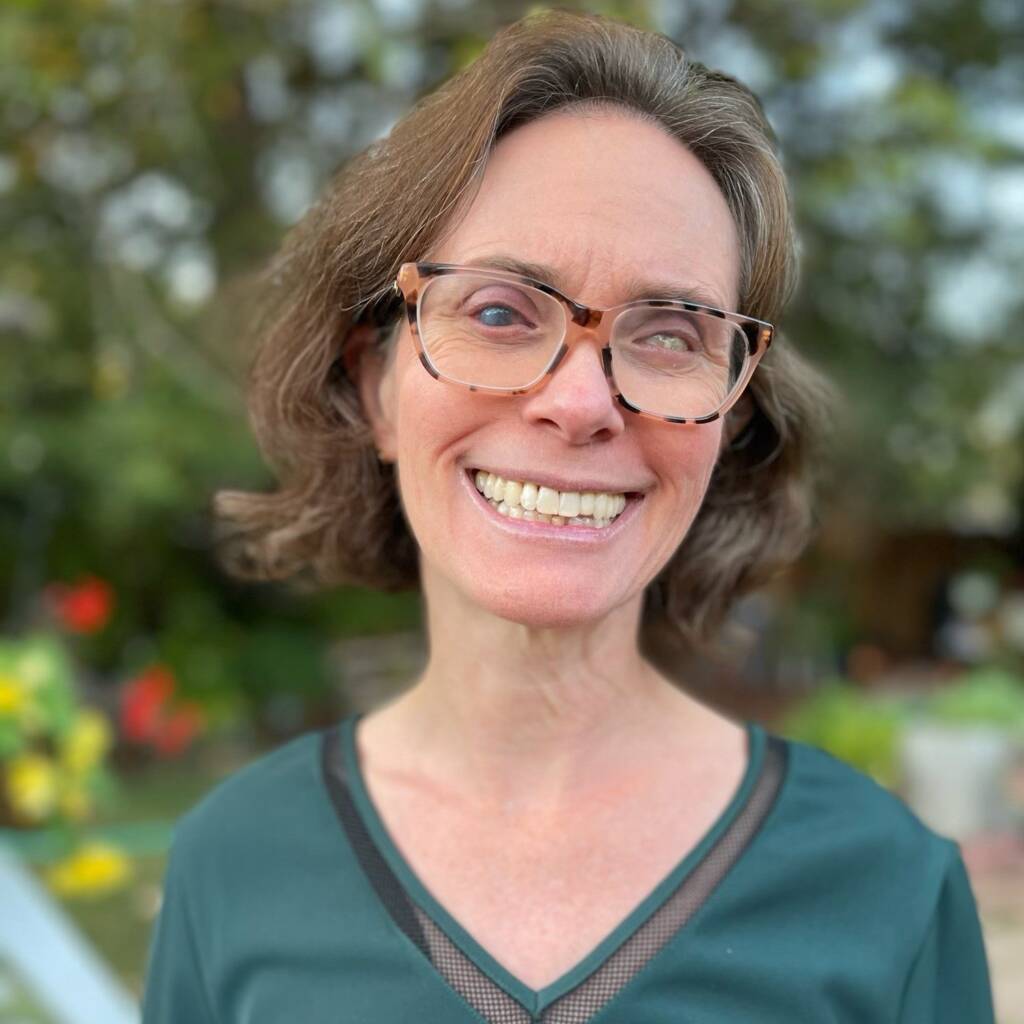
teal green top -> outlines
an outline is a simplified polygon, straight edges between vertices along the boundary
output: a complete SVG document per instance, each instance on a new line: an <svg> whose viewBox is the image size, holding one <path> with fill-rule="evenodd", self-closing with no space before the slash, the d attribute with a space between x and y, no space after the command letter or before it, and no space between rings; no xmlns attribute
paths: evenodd
<svg viewBox="0 0 1024 1024"><path fill-rule="evenodd" d="M736 793L705 836L605 939L574 967L541 990L533 990L505 969L445 910L413 872L377 814L361 774L354 738L358 715L330 729L306 733L226 779L178 822L167 870L164 899L149 951L142 1024L403 1024L422 1022L521 1024L826 1024L991 1024L994 1020L986 957L973 896L957 845L925 827L899 799L864 775L815 747L782 739L748 721L748 765Z"/></svg>

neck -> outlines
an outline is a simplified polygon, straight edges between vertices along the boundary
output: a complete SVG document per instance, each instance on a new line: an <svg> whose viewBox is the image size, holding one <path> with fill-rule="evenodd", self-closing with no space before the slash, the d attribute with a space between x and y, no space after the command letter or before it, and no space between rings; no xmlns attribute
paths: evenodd
<svg viewBox="0 0 1024 1024"><path fill-rule="evenodd" d="M662 743L678 742L679 727L697 730L700 713L707 710L664 678L642 657L638 645L641 598L615 609L598 622L562 628L536 628L497 617L453 589L444 577L424 565L422 576L430 645L429 665L412 688L377 714L390 740L429 775L456 786L467 798L507 805L560 805L599 788L610 777L622 775L623 764L649 764Z"/></svg>

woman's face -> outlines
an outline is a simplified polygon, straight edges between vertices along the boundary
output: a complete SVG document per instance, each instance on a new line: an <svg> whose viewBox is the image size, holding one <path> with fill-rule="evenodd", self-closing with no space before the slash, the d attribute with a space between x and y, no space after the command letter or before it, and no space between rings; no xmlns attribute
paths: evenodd
<svg viewBox="0 0 1024 1024"><path fill-rule="evenodd" d="M595 621L640 596L679 546L700 508L722 441L722 421L677 425L636 416L616 403L604 374L597 340L581 338L538 392L514 396L484 394L435 380L417 360L408 326L404 322L388 365L363 374L363 394L382 456L396 460L403 507L420 548L422 573L457 589L463 597L504 618L537 627L563 627ZM550 283L587 306L608 307L630 300L640 281L673 284L681 294L696 286L716 297L718 308L736 309L740 251L732 216L718 187L698 159L658 127L622 111L574 113L563 110L516 129L496 144L475 197L428 259L465 265L501 256L552 268ZM608 526L558 526L499 514L473 485L476 471L568 492L627 494L626 509Z"/></svg>

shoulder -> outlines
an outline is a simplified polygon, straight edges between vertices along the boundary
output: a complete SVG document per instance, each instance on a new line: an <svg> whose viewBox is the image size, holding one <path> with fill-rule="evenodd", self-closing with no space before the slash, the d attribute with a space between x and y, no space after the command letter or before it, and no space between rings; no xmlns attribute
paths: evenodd
<svg viewBox="0 0 1024 1024"><path fill-rule="evenodd" d="M786 767L776 804L765 823L767 847L785 856L805 874L806 880L846 892L856 900L857 894L870 892L874 901L893 899L892 908L905 907L909 901L918 905L917 912L927 915L934 906L945 880L961 858L957 843L931 830L900 797L862 772L816 746L771 735L776 747L785 753Z"/></svg>
<svg viewBox="0 0 1024 1024"><path fill-rule="evenodd" d="M885 843L891 858L902 855L918 857L926 852L944 862L957 848L952 841L936 833L917 816L899 795L880 784L864 772L820 748L803 742L772 736L773 740L785 747L787 764L780 800L786 818L799 818L805 826L824 832L834 831L848 843L863 844Z"/></svg>
<svg viewBox="0 0 1024 1024"><path fill-rule="evenodd" d="M302 734L254 760L217 784L176 822L171 855L195 868L215 864L237 864L241 860L251 860L255 851L270 852L288 837L295 839L308 831L322 813L324 800L320 778L321 729Z"/></svg>

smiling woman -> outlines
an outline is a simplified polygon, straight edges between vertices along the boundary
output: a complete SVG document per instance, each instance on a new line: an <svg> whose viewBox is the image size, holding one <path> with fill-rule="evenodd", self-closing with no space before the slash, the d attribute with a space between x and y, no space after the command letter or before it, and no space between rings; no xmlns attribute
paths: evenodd
<svg viewBox="0 0 1024 1024"><path fill-rule="evenodd" d="M696 700L645 657L642 633L660 622L693 647L709 641L735 599L796 557L808 538L812 453L826 426L830 387L775 332L796 271L785 182L759 102L740 84L691 60L667 39L596 17L554 12L521 21L498 35L481 57L346 167L287 243L269 278L277 302L253 371L252 420L281 485L272 495L221 493L217 507L236 530L231 562L239 573L265 579L310 573L323 585L419 586L425 600L430 656L425 672L388 705L295 740L221 784L178 824L146 980L145 1022L552 1022L991 1022L986 961L972 896L957 846L927 829L894 797L822 752L724 717Z"/></svg>
<svg viewBox="0 0 1024 1024"><path fill-rule="evenodd" d="M420 556L399 500L394 464L378 459L354 382L357 349L374 338L354 324L398 325L403 301L395 282L403 262L441 258L443 237L454 230L482 188L498 144L522 150L517 130L553 112L577 111L559 124L589 123L563 168L569 188L555 193L536 171L520 181L505 175L489 189L496 238L473 255L474 267L512 271L565 292L584 259L614 263L616 292L607 304L642 299L681 299L774 323L794 288L798 268L786 184L758 99L732 79L685 58L669 40L594 17L552 15L527 20L498 35L481 59L423 101L382 140L348 163L288 240L262 282L266 329L251 377L251 414L263 451L282 481L271 494L221 493L216 504L229 534L224 556L235 574L259 579L310 576L319 584L354 583L389 589L419 586ZM813 478L836 396L822 376L780 337L730 409L717 409L724 446L696 521L644 594L643 635L674 633L684 648L708 648L736 599L785 570L803 549L811 532ZM571 175L611 161L614 141L595 127L595 112L611 107L629 113L648 140L699 171L684 232L661 253L650 227L679 221L677 181L649 161L647 148L618 154L624 175L639 167L656 187L624 206L617 196L589 195ZM527 211L547 242L543 252L499 245L499 227L511 227ZM420 315L430 316L439 281L425 291ZM618 234L630 237L630 259L617 257ZM390 352L393 332L376 333L378 348Z"/></svg>

